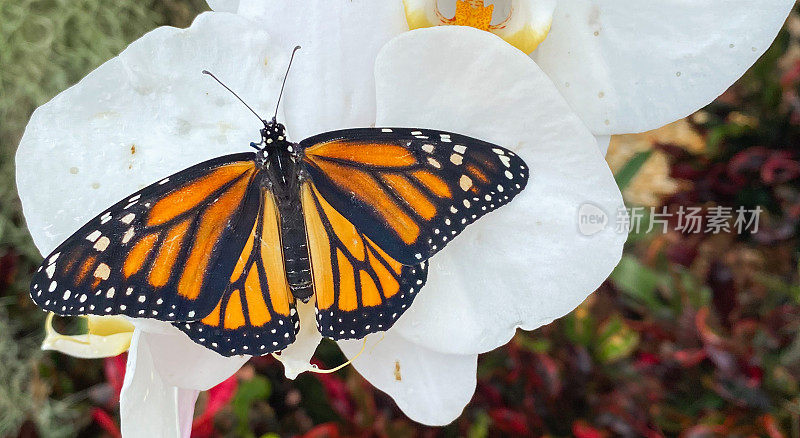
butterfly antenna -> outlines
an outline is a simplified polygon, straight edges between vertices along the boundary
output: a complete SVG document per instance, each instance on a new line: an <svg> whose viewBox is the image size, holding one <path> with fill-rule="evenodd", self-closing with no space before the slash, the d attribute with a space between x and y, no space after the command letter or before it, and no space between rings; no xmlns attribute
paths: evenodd
<svg viewBox="0 0 800 438"><path fill-rule="evenodd" d="M296 46L293 50L290 60L283 82L279 96L273 120L274 122L277 118L277 115L282 96L291 67L296 51L302 48L300 46Z"/></svg>
<svg viewBox="0 0 800 438"><path fill-rule="evenodd" d="M255 115L259 118L259 120L266 124L266 121L260 116L240 97L236 93L213 74L206 70L203 70L202 73L210 76L226 89L232 94L241 102Z"/></svg>

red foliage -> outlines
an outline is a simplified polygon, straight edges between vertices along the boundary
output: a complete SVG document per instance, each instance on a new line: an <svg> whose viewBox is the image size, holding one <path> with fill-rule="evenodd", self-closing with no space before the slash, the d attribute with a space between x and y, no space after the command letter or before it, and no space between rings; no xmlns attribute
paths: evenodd
<svg viewBox="0 0 800 438"><path fill-rule="evenodd" d="M93 408L91 411L91 415L93 419L104 431L110 435L115 438L122 438L121 432L119 427L109 414L104 410L100 408Z"/></svg>

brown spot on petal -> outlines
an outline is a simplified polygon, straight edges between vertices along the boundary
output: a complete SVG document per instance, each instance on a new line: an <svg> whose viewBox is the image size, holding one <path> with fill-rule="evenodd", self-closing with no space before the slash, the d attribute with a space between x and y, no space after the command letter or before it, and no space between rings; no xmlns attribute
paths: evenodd
<svg viewBox="0 0 800 438"><path fill-rule="evenodd" d="M395 360L394 372L394 376L396 381L402 381L401 370L401 368L399 360Z"/></svg>

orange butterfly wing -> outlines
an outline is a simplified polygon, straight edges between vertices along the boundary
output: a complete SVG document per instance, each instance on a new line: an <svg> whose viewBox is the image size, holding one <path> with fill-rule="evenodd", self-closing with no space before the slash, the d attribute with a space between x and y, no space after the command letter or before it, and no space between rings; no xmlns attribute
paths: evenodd
<svg viewBox="0 0 800 438"><path fill-rule="evenodd" d="M307 169L320 195L357 228L401 264L412 265L428 259L477 219L509 202L524 189L528 178L528 170L524 162L513 152L499 146L466 136L438 131L401 128L366 128L331 132L312 137L300 143Z"/></svg>
<svg viewBox="0 0 800 438"><path fill-rule="evenodd" d="M251 228L257 214L257 206L252 209L247 201L251 182L257 171L252 154L236 154L218 158L192 167L151 185L116 204L87 223L50 254L32 278L31 297L40 307L61 315L89 314L102 315L120 314L135 317L155 317L167 321L193 320L206 316L216 305L223 289L215 273L233 270L235 262L228 259L227 254L240 251L245 242L235 236Z"/></svg>
<svg viewBox="0 0 800 438"><path fill-rule="evenodd" d="M462 135L438 131L401 128L367 128L331 132L312 137L300 143L310 181L303 188L303 210L305 214L317 307L317 324L322 335L335 339L360 338L369 333L387 330L408 308L427 279L427 260L478 218L507 203L526 186L528 175L524 162L512 152L499 146Z"/></svg>

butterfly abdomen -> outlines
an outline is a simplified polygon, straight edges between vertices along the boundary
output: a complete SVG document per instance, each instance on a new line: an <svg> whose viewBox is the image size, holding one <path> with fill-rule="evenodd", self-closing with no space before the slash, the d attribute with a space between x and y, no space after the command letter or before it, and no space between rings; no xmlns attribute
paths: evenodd
<svg viewBox="0 0 800 438"><path fill-rule="evenodd" d="M282 204L279 208L281 212L281 242L283 249L285 270L288 284L294 297L305 302L313 295L312 275L307 242L306 229L302 209L299 199L295 202Z"/></svg>

